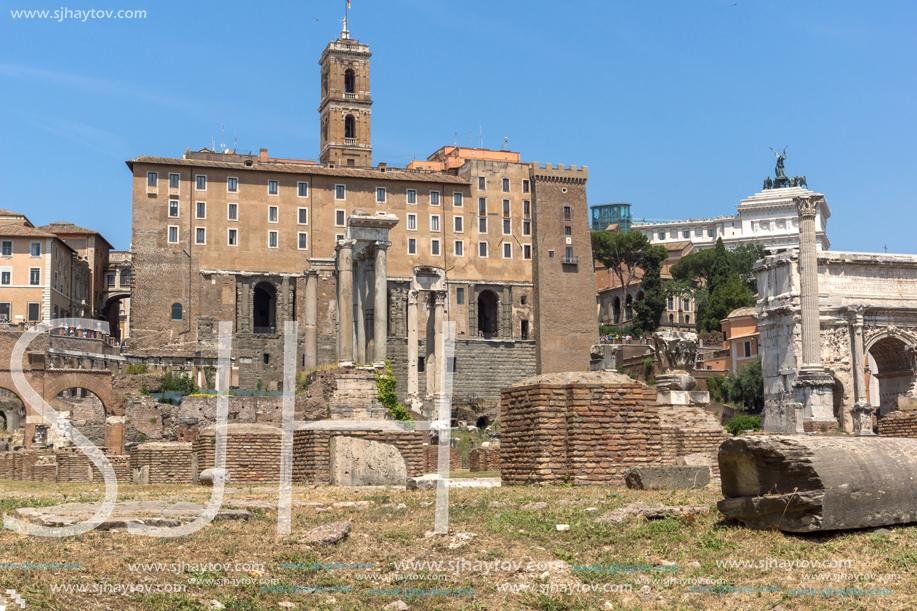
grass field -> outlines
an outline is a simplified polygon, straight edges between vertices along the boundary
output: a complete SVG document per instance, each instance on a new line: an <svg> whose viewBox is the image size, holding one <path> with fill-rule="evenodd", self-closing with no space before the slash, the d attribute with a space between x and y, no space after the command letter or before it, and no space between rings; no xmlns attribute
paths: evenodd
<svg viewBox="0 0 917 611"><path fill-rule="evenodd" d="M449 535L424 536L433 529L435 493L394 489L294 488L294 499L325 503L326 508L294 507L292 535L278 536L275 510L255 510L251 522L218 522L186 537L150 539L121 532L94 532L71 538L39 538L3 531L0 535L0 591L15 589L27 603L25 609L198 610L323 609L374 610L401 599L412 609L497 610L687 609L752 610L914 609L917 598L917 527L893 527L888 533L854 532L802 536L750 530L722 522L716 511L652 521L633 517L620 524L596 520L612 510L636 502L713 506L720 497L718 488L675 492L645 492L605 486L582 488L468 488L450 490ZM9 515L18 507L102 499L99 484L49 484L0 480L0 510ZM120 486L119 500L207 501L208 489L189 486ZM342 543L315 549L297 542L305 532L318 525L346 519L353 521L353 532ZM224 506L257 499L276 499L276 489L242 488L228 494ZM5 567L5 563L81 563L77 568L40 570ZM331 507L332 502L372 500L366 509ZM889 594L854 594L849 588L889 590ZM444 564L409 567L400 563L426 561ZM548 503L544 509L521 509L534 501ZM725 562L747 562L757 566L725 567ZM799 566L812 561L828 563L826 568ZM568 524L569 531L558 532L557 524ZM647 579L650 593L639 592Z"/></svg>

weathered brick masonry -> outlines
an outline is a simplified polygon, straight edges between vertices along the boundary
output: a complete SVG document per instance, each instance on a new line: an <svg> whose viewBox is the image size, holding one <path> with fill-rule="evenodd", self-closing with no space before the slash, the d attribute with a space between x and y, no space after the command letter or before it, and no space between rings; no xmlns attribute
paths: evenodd
<svg viewBox="0 0 917 611"><path fill-rule="evenodd" d="M893 411L887 414L878 420L879 435L887 437L904 437L917 438L917 412Z"/></svg>
<svg viewBox="0 0 917 611"><path fill-rule="evenodd" d="M78 448L68 448L55 451L51 450L23 450L0 454L0 479L9 479L56 482L104 482L101 472ZM130 473L127 455L111 455L106 448L101 448L114 469L118 482L130 482Z"/></svg>
<svg viewBox="0 0 917 611"><path fill-rule="evenodd" d="M399 431L340 431L303 430L294 432L293 451L293 483L326 484L330 482L330 441L333 436L349 436L392 445L396 447L405 461L408 477L419 477L424 473L425 457L423 445L426 435L420 431L403 432Z"/></svg>
<svg viewBox="0 0 917 611"><path fill-rule="evenodd" d="M155 442L138 445L132 449L130 457L130 467L132 472L149 466L149 484L189 484L193 482L192 463L192 443L184 442L161 443Z"/></svg>
<svg viewBox="0 0 917 611"><path fill-rule="evenodd" d="M485 448L477 448L469 452L469 468L471 472L490 471L498 471L501 469L500 456L500 446L492 446Z"/></svg>
<svg viewBox="0 0 917 611"><path fill-rule="evenodd" d="M424 446L424 473L436 473L439 469L439 444L435 445L428 445ZM462 454L460 449L449 447L449 458L450 470L455 470L462 469Z"/></svg>
<svg viewBox="0 0 917 611"><path fill-rule="evenodd" d="M227 426L226 445L226 461L225 468L230 472L230 482L243 483L279 483L281 452L281 429L267 425L231 424ZM215 467L215 456L216 442L215 429L211 427L200 431L191 451L197 456L197 477L203 470Z"/></svg>

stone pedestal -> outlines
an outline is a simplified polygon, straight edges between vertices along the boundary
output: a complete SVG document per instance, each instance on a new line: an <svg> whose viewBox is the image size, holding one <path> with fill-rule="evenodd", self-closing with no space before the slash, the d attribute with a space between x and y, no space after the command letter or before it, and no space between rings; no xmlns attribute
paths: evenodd
<svg viewBox="0 0 917 611"><path fill-rule="evenodd" d="M872 424L872 416L875 408L868 403L864 398L856 403L852 411L855 436L860 437L876 436Z"/></svg>
<svg viewBox="0 0 917 611"><path fill-rule="evenodd" d="M799 372L793 385L795 402L804 405L804 412L803 423L807 431L811 432L816 430L823 425L833 428L837 428L837 421L833 414L834 407L833 396L834 378L819 368L812 370L803 369Z"/></svg>

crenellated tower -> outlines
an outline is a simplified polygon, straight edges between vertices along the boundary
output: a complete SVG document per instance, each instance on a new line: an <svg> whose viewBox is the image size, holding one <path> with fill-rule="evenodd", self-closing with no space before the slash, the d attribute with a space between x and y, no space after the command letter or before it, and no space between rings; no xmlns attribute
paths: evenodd
<svg viewBox="0 0 917 611"><path fill-rule="evenodd" d="M322 97L319 109L321 125L321 142L320 163L327 165L357 167L372 167L371 122L370 65L371 54L368 46L350 37L345 16L342 34L336 41L331 41L323 52L320 60Z"/></svg>

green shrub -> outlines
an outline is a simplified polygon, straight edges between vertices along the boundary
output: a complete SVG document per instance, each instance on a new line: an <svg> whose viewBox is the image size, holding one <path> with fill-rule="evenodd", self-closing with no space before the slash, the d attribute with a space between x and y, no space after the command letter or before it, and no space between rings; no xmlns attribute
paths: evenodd
<svg viewBox="0 0 917 611"><path fill-rule="evenodd" d="M188 395L196 393L200 390L188 374L175 374L170 371L164 374L161 388L161 392L179 392Z"/></svg>
<svg viewBox="0 0 917 611"><path fill-rule="evenodd" d="M406 407L400 404L397 399L396 386L397 382L392 370L389 359L385 359L385 375L374 373L374 376L378 392L377 397L382 404L386 407L389 413L395 420L402 421L412 421L413 419Z"/></svg>
<svg viewBox="0 0 917 611"><path fill-rule="evenodd" d="M749 430L758 431L762 430L761 418L757 416L738 415L729 419L725 427L728 432L735 436L739 435L744 431Z"/></svg>
<svg viewBox="0 0 917 611"><path fill-rule="evenodd" d="M149 373L147 363L136 363L134 364L129 364L126 369L126 373L132 375Z"/></svg>
<svg viewBox="0 0 917 611"><path fill-rule="evenodd" d="M149 391L146 381L145 383L144 381L140 389L140 394L144 396L150 395Z"/></svg>
<svg viewBox="0 0 917 611"><path fill-rule="evenodd" d="M707 388L713 400L718 402L722 402L726 399L725 392L725 386L726 378L723 376L712 376L706 379Z"/></svg>
<svg viewBox="0 0 917 611"><path fill-rule="evenodd" d="M643 361L644 369L644 373L645 377L650 377L653 372L654 366L654 361L652 357L648 357Z"/></svg>

